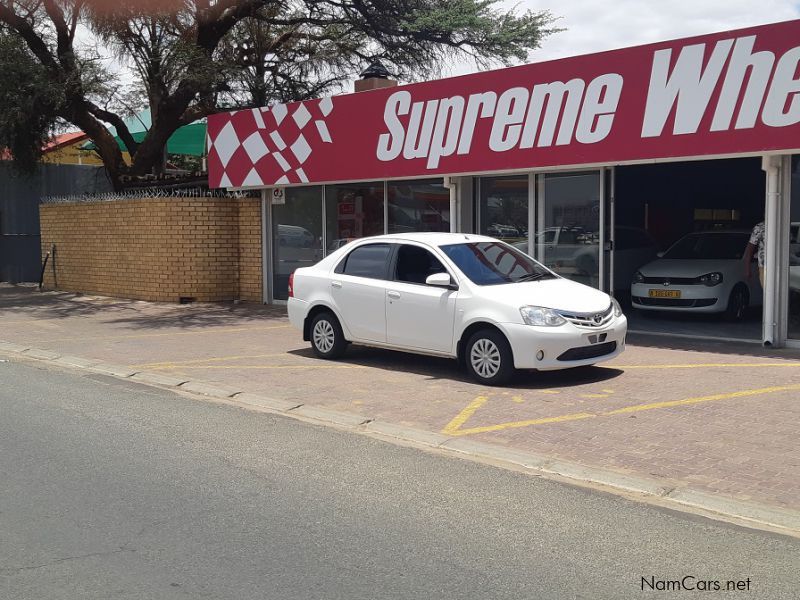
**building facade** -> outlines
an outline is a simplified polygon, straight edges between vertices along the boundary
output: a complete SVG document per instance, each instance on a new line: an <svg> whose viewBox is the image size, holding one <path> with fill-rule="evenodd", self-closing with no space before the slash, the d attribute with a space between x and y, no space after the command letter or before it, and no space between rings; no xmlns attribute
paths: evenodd
<svg viewBox="0 0 800 600"><path fill-rule="evenodd" d="M210 186L224 189L262 189L263 301L284 302L288 276L296 268L312 264L350 239L374 234L412 231L452 231L488 234L518 246L561 274L628 299L635 330L747 340L779 345L800 345L800 239L800 172L796 156L800 151L800 21L793 21L397 87L216 115L208 121ZM755 274L736 287L748 306L737 321L729 322L688 310L702 305L673 287L681 276L664 277L640 298L633 285L664 250L668 261L686 235L730 233L717 239L739 240L763 221L765 234L759 250L763 271L763 289ZM744 247L730 255L706 256L713 260L742 260ZM722 306L734 301L732 296L713 300Z"/></svg>

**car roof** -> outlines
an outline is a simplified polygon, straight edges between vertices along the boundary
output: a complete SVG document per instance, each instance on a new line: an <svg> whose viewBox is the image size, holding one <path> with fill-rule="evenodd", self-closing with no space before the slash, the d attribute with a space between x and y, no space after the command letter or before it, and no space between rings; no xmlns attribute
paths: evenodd
<svg viewBox="0 0 800 600"><path fill-rule="evenodd" d="M399 242L408 241L425 243L425 244L437 246L460 243L479 242L494 242L499 241L495 238L481 235L466 233L422 232L414 232L412 233L398 233L362 238L358 240L361 243L368 241Z"/></svg>

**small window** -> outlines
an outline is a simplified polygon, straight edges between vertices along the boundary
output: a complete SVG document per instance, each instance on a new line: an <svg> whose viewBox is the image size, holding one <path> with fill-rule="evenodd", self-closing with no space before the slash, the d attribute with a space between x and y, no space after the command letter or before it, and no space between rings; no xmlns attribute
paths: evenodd
<svg viewBox="0 0 800 600"><path fill-rule="evenodd" d="M387 279L387 268L390 251L390 244L368 244L356 248L348 254L344 263L342 272L348 275L378 279Z"/></svg>
<svg viewBox="0 0 800 600"><path fill-rule="evenodd" d="M445 268L441 263L432 253L425 249L417 246L409 245L400 245L398 252L395 273L395 280L400 281L419 284L424 284L428 276L437 273L447 272Z"/></svg>

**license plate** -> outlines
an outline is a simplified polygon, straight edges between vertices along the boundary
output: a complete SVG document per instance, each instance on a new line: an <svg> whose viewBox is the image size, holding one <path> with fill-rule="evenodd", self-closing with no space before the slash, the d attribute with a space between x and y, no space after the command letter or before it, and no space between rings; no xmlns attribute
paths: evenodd
<svg viewBox="0 0 800 600"><path fill-rule="evenodd" d="M681 290L671 290L653 289L649 289L649 297L654 298L681 298Z"/></svg>

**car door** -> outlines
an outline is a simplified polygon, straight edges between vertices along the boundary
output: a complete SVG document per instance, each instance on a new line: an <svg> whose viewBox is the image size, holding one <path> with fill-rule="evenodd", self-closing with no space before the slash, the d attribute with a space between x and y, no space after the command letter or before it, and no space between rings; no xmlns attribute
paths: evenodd
<svg viewBox="0 0 800 600"><path fill-rule="evenodd" d="M334 270L330 282L332 299L352 337L359 340L386 343L386 314L385 310L387 283L392 246L386 242L360 245L347 254Z"/></svg>
<svg viewBox="0 0 800 600"><path fill-rule="evenodd" d="M389 344L410 348L442 352L450 352L452 348L456 298L458 293L456 290L425 285L425 279L432 274L448 271L430 250L418 245L410 244L400 244L397 249L391 270L391 281L387 282L386 303L387 340Z"/></svg>

